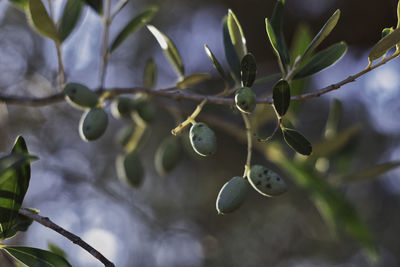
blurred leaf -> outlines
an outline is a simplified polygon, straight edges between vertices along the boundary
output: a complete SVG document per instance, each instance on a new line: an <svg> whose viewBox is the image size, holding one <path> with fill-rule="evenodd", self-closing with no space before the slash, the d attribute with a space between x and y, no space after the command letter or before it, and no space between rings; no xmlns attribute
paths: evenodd
<svg viewBox="0 0 400 267"><path fill-rule="evenodd" d="M228 16L225 16L223 20L223 37L225 56L231 71L235 80L239 81L240 79L240 60L239 56L236 51L231 39L228 27Z"/></svg>
<svg viewBox="0 0 400 267"><path fill-rule="evenodd" d="M269 40L274 51L278 58L282 71L283 71L286 69L282 64L283 61L279 52L278 41L276 35L276 34L272 25L268 19L267 17L265 20L267 34L269 38Z"/></svg>
<svg viewBox="0 0 400 267"><path fill-rule="evenodd" d="M280 116L284 116L289 108L291 95L290 92L290 87L289 83L285 80L280 80L274 85L273 90L273 101L275 109Z"/></svg>
<svg viewBox="0 0 400 267"><path fill-rule="evenodd" d="M378 256L376 247L369 231L367 227L351 203L346 200L340 193L331 188L327 182L321 177L310 171L291 162L284 157L280 157L280 160L276 163L292 177L297 184L310 192L311 197L319 211L329 226L331 226L337 229L341 228L350 236L360 243L367 255L371 261L376 261Z"/></svg>
<svg viewBox="0 0 400 267"><path fill-rule="evenodd" d="M0 249L6 250L5 251L19 261L30 267L72 267L72 265L62 257L49 251L39 249L30 247L16 246L4 246Z"/></svg>
<svg viewBox="0 0 400 267"><path fill-rule="evenodd" d="M228 13L227 22L228 29L231 41L233 45L237 55L239 59L240 62L247 53L246 40L240 24L232 10L229 9Z"/></svg>
<svg viewBox="0 0 400 267"><path fill-rule="evenodd" d="M393 32L394 28L393 30L393 27L389 28L385 28L382 30L382 34L381 38L383 38L392 32Z"/></svg>
<svg viewBox="0 0 400 267"><path fill-rule="evenodd" d="M266 83L268 82L277 80L281 78L282 76L282 74L280 73L276 73L263 77L260 78L255 80L254 84L259 84Z"/></svg>
<svg viewBox="0 0 400 267"><path fill-rule="evenodd" d="M155 27L151 25L147 25L147 27L156 39L163 50L164 54L173 66L175 70L181 79L184 75L184 66L181 57L178 52L175 45L174 44L166 35L161 32Z"/></svg>
<svg viewBox="0 0 400 267"><path fill-rule="evenodd" d="M114 17L128 4L129 0L119 0L117 4L116 4L112 13Z"/></svg>
<svg viewBox="0 0 400 267"><path fill-rule="evenodd" d="M318 47L321 42L329 35L336 25L340 17L340 11L339 9L334 12L334 13L328 20L324 25L317 35L316 35L307 48L303 56L303 58L305 58L314 51L316 47Z"/></svg>
<svg viewBox="0 0 400 267"><path fill-rule="evenodd" d="M371 50L369 54L369 61L371 62L381 57L389 50L393 47L400 42L400 28L395 29L395 30L378 41Z"/></svg>
<svg viewBox="0 0 400 267"><path fill-rule="evenodd" d="M395 28L400 28L400 1L398 1L397 10L397 16L398 20L397 27Z"/></svg>
<svg viewBox="0 0 400 267"><path fill-rule="evenodd" d="M154 61L153 58L151 58L147 60L144 70L143 77L143 81L144 87L148 88L152 88L155 86L157 78L157 66Z"/></svg>
<svg viewBox="0 0 400 267"><path fill-rule="evenodd" d="M62 258L67 259L67 255L65 251L53 243L49 242L48 243L48 247L50 251L51 252L62 257Z"/></svg>
<svg viewBox="0 0 400 267"><path fill-rule="evenodd" d="M314 74L334 64L343 57L347 50L347 45L343 42L335 44L313 56L309 62L296 73L293 79L300 79Z"/></svg>
<svg viewBox="0 0 400 267"><path fill-rule="evenodd" d="M303 55L312 39L311 31L309 27L304 24L300 24L296 29L294 35L291 45L290 53L290 57L292 61L291 64L292 65L294 64L295 60ZM302 61L302 65L298 66L300 67L304 64L308 62L306 58Z"/></svg>
<svg viewBox="0 0 400 267"><path fill-rule="evenodd" d="M283 15L285 0L278 0L274 8L272 17L270 22L275 34L276 42L276 50L277 50L279 54L279 58L281 61L281 63L285 70L287 70L290 65L290 58L288 48L286 43L285 40L283 32Z"/></svg>
<svg viewBox="0 0 400 267"><path fill-rule="evenodd" d="M330 109L324 132L324 136L326 139L333 138L337 133L337 132L342 115L342 105L341 101L335 98L334 98L331 103L330 105Z"/></svg>
<svg viewBox="0 0 400 267"><path fill-rule="evenodd" d="M124 41L131 35L137 31L139 29L146 24L151 21L158 9L157 7L150 7L145 11L141 13L137 16L132 19L120 32L114 40L109 50L112 52Z"/></svg>
<svg viewBox="0 0 400 267"><path fill-rule="evenodd" d="M227 77L221 65L210 49L207 45L204 45L205 50L213 65L216 69L220 75L224 80L227 80Z"/></svg>
<svg viewBox="0 0 400 267"><path fill-rule="evenodd" d="M33 220L23 215L19 214L18 214L15 220L15 221L7 233L7 238L10 238L14 236L19 232L21 231L23 232L27 231L27 230L31 224L32 224ZM39 214L39 211L35 209L31 208L28 209L32 212Z"/></svg>
<svg viewBox="0 0 400 267"><path fill-rule="evenodd" d="M26 154L17 153L13 153L6 156L1 157L0 160L0 175L9 170L9 169L16 168L32 160L36 159L36 157Z"/></svg>
<svg viewBox="0 0 400 267"><path fill-rule="evenodd" d="M100 15L102 15L103 11L103 0L84 0L84 2L88 5Z"/></svg>
<svg viewBox="0 0 400 267"><path fill-rule="evenodd" d="M29 186L31 173L30 162L28 162L16 169L15 168L16 173L19 177L18 178L18 184L20 187L20 194L24 197L27 191ZM26 142L22 136L18 136L15 141L13 146L12 153L22 153L29 154Z"/></svg>
<svg viewBox="0 0 400 267"><path fill-rule="evenodd" d="M207 80L211 79L211 77L209 74L203 73L196 73L198 74L193 74L186 77L182 80L177 83L177 87L180 89L185 89L190 86Z"/></svg>
<svg viewBox="0 0 400 267"><path fill-rule="evenodd" d="M312 152L312 147L310 142L302 135L298 132L296 130L287 128L283 128L282 131L284 139L289 146L294 150L299 153L307 156L311 154Z"/></svg>
<svg viewBox="0 0 400 267"><path fill-rule="evenodd" d="M397 162L388 162L379 164L371 167L367 167L366 169L359 170L343 176L338 176L333 178L334 182L348 183L349 182L361 182L376 178L400 166L400 161L395 161Z"/></svg>
<svg viewBox="0 0 400 267"><path fill-rule="evenodd" d="M253 84L255 80L257 72L257 67L255 58L251 53L247 53L243 58L241 62L241 78L242 86L245 87L251 87Z"/></svg>
<svg viewBox="0 0 400 267"><path fill-rule="evenodd" d="M360 133L361 129L361 125L354 125L342 131L333 137L331 138L322 140L321 142L314 146L314 149L313 156L318 157L327 157L331 156L346 147L347 144Z"/></svg>
<svg viewBox="0 0 400 267"><path fill-rule="evenodd" d="M65 6L58 31L58 35L60 39L61 43L62 42L67 39L68 35L69 36L76 26L81 16L83 7L84 5L82 1L80 0L68 0Z"/></svg>
<svg viewBox="0 0 400 267"><path fill-rule="evenodd" d="M41 0L29 0L29 4L28 15L30 19L29 20L37 32L46 37L53 39L54 41L58 41L58 35L56 27L54 23L47 12L47 11Z"/></svg>
<svg viewBox="0 0 400 267"><path fill-rule="evenodd" d="M19 7L23 9L24 9L28 8L29 0L8 0L12 3L18 7Z"/></svg>

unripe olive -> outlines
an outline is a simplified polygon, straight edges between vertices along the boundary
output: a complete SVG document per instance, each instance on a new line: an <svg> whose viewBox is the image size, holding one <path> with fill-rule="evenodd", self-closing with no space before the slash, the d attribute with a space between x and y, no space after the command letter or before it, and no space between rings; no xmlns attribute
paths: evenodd
<svg viewBox="0 0 400 267"><path fill-rule="evenodd" d="M277 196L282 194L287 191L287 186L284 180L281 178L274 172L261 165L253 165L250 170L248 177L250 183L256 191L265 196Z"/></svg>
<svg viewBox="0 0 400 267"><path fill-rule="evenodd" d="M216 151L217 145L216 141L216 137L213 131L204 123L200 122L201 123L196 123L192 125L189 135L191 144L193 148L196 152L202 156L208 156L214 154Z"/></svg>
<svg viewBox="0 0 400 267"><path fill-rule="evenodd" d="M167 136L169 137L165 138L158 148L155 154L155 165L157 172L161 175L165 175L171 171L177 164L181 158L182 152L181 145L177 137L171 136Z"/></svg>
<svg viewBox="0 0 400 267"><path fill-rule="evenodd" d="M241 206L244 201L247 194L249 190L250 186L248 181L242 177L237 176L234 177L226 183L224 185L221 189L218 195L216 203L216 208L219 214L224 214L232 212Z"/></svg>
<svg viewBox="0 0 400 267"><path fill-rule="evenodd" d="M98 107L94 107L83 114L80 121L79 130L81 138L86 141L92 141L97 139L103 135L106 130L108 123L108 118L107 114L103 109Z"/></svg>
<svg viewBox="0 0 400 267"><path fill-rule="evenodd" d="M236 91L235 97L235 101L237 108L241 111L246 113L250 113L255 109L256 105L256 97L252 89L248 87L242 87Z"/></svg>
<svg viewBox="0 0 400 267"><path fill-rule="evenodd" d="M135 102L136 109L139 115L145 122L149 123L153 122L156 116L156 111L154 106L148 99L142 98L137 98Z"/></svg>
<svg viewBox="0 0 400 267"><path fill-rule="evenodd" d="M98 96L91 90L85 86L81 84L75 83L68 83L64 88L64 93L66 97L66 100L73 106L80 109L84 109L91 108L96 106L98 101Z"/></svg>
<svg viewBox="0 0 400 267"><path fill-rule="evenodd" d="M118 178L124 183L133 187L139 187L143 180L145 175L145 171L140 158L138 154L134 151L126 154L118 156L116 160L116 167Z"/></svg>
<svg viewBox="0 0 400 267"><path fill-rule="evenodd" d="M119 145L123 146L127 145L135 131L135 124L129 124L131 125L127 125L120 129L116 135L116 141Z"/></svg>
<svg viewBox="0 0 400 267"><path fill-rule="evenodd" d="M135 104L133 99L126 97L117 97L112 103L111 112L114 117L118 119L125 118L129 118L131 114L135 107Z"/></svg>

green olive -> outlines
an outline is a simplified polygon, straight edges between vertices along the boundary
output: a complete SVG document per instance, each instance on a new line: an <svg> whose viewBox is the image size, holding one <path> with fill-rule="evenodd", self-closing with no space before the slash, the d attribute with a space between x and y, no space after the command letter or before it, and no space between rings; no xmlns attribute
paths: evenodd
<svg viewBox="0 0 400 267"><path fill-rule="evenodd" d="M256 97L252 89L248 87L243 87L239 89L238 89L235 95L235 101L237 108L241 111L245 113L250 113L255 109L256 105Z"/></svg>
<svg viewBox="0 0 400 267"><path fill-rule="evenodd" d="M98 101L98 96L91 90L85 86L81 84L75 83L68 83L64 88L64 93L66 97L67 102L71 104L73 106L79 109L84 109L91 108L96 106Z"/></svg>
<svg viewBox="0 0 400 267"><path fill-rule="evenodd" d="M282 194L287 191L287 186L284 180L281 178L274 172L261 165L253 165L250 170L248 177L250 183L256 191L265 196L277 196Z"/></svg>
<svg viewBox="0 0 400 267"><path fill-rule="evenodd" d="M171 136L167 136L169 137L165 138L158 148L155 154L155 165L157 172L161 175L165 175L171 171L178 163L182 156L182 152L181 145L177 137Z"/></svg>
<svg viewBox="0 0 400 267"><path fill-rule="evenodd" d="M140 158L138 154L134 151L123 155L118 156L116 160L116 166L118 178L125 184L129 185L133 187L139 187L142 183L145 175L145 171Z"/></svg>
<svg viewBox="0 0 400 267"><path fill-rule="evenodd" d="M92 141L97 139L103 135L106 130L108 123L108 118L107 114L103 109L98 107L94 107L83 114L80 121L79 130L81 138L86 141Z"/></svg>
<svg viewBox="0 0 400 267"><path fill-rule="evenodd" d="M232 212L240 207L244 201L246 197L250 187L249 183L246 178L241 177L237 176L234 177L226 183L224 185L221 189L218 195L216 203L216 208L219 214L224 214Z"/></svg>
<svg viewBox="0 0 400 267"><path fill-rule="evenodd" d="M139 115L144 121L148 123L152 123L155 119L156 115L156 111L154 106L148 99L144 98L137 98L135 102L136 109Z"/></svg>
<svg viewBox="0 0 400 267"><path fill-rule="evenodd" d="M207 156L211 155L215 153L217 148L216 137L213 131L204 123L200 122L201 123L196 123L192 125L189 135L191 144L193 148L199 155L203 156Z"/></svg>
<svg viewBox="0 0 400 267"><path fill-rule="evenodd" d="M112 103L111 112L113 116L117 119L125 118L129 118L131 114L135 107L135 104L133 99L126 97L117 97Z"/></svg>

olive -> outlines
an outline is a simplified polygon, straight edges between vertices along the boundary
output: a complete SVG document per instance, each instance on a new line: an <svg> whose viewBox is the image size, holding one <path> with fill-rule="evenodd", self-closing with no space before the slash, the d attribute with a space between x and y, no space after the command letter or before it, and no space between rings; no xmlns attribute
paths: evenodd
<svg viewBox="0 0 400 267"><path fill-rule="evenodd" d="M139 187L142 183L145 175L145 171L140 158L138 154L134 151L126 154L118 156L116 160L116 166L118 178L125 184L129 185L133 187Z"/></svg>
<svg viewBox="0 0 400 267"><path fill-rule="evenodd" d="M193 148L199 155L203 156L207 156L211 155L215 153L217 148L216 137L213 131L204 123L200 122L201 123L194 123L191 128L190 131L189 135L191 144Z"/></svg>
<svg viewBox="0 0 400 267"><path fill-rule="evenodd" d="M246 178L241 177L237 176L234 177L226 183L224 185L221 189L218 195L216 203L216 208L219 214L224 214L232 212L240 207L244 201L246 197L250 187L249 183Z"/></svg>
<svg viewBox="0 0 400 267"><path fill-rule="evenodd" d="M277 196L282 194L287 191L287 186L284 180L281 178L274 172L261 165L253 165L250 170L248 177L250 183L256 191L265 196Z"/></svg>
<svg viewBox="0 0 400 267"><path fill-rule="evenodd" d="M126 97L119 97L115 99L114 99L112 103L111 112L114 117L118 119L125 118L129 118L131 114L135 107L135 104L133 99Z"/></svg>
<svg viewBox="0 0 400 267"><path fill-rule="evenodd" d="M165 138L156 151L155 156L155 165L157 172L161 175L165 175L171 171L178 163L182 156L182 152L181 145L177 137L171 136L167 136L169 137Z"/></svg>
<svg viewBox="0 0 400 267"><path fill-rule="evenodd" d="M156 110L154 106L148 99L144 98L137 98L135 102L136 109L139 115L144 121L148 123L152 123L155 119L156 115Z"/></svg>
<svg viewBox="0 0 400 267"><path fill-rule="evenodd" d="M97 139L103 135L106 130L108 123L108 118L107 114L103 109L98 107L94 107L83 114L80 121L79 130L81 138L86 141L92 141Z"/></svg>
<svg viewBox="0 0 400 267"><path fill-rule="evenodd" d="M238 89L235 95L235 101L237 108L241 111L245 113L250 113L255 109L256 105L256 97L252 89L248 87L243 87L239 89Z"/></svg>
<svg viewBox="0 0 400 267"><path fill-rule="evenodd" d="M66 97L67 102L69 103L76 108L80 109L84 109L91 108L96 106L98 101L98 96L91 90L85 86L81 84L75 83L68 83L64 88L64 93Z"/></svg>

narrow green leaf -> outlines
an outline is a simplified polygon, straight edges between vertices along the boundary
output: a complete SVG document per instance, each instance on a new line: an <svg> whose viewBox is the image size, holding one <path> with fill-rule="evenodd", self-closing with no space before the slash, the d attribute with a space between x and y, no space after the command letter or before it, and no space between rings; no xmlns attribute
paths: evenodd
<svg viewBox="0 0 400 267"><path fill-rule="evenodd" d="M288 48L284 37L283 28L283 15L285 0L277 0L276 4L274 8L272 17L270 22L275 34L276 40L277 49L281 63L285 70L287 70L290 65L290 58Z"/></svg>
<svg viewBox="0 0 400 267"><path fill-rule="evenodd" d="M299 153L303 155L310 155L312 152L312 147L310 142L302 135L298 132L296 130L287 128L283 128L282 130L284 139L289 146L294 150Z"/></svg>
<svg viewBox="0 0 400 267"><path fill-rule="evenodd" d="M182 80L177 83L177 87L181 89L185 89L192 85L205 81L211 79L211 77L209 74L203 73L195 73L197 74L193 74L186 77Z"/></svg>
<svg viewBox="0 0 400 267"><path fill-rule="evenodd" d="M398 20L397 27L395 28L400 28L400 1L398 1L397 10L397 16Z"/></svg>
<svg viewBox="0 0 400 267"><path fill-rule="evenodd" d="M260 84L269 82L277 80L281 78L282 76L282 74L280 73L276 73L263 77L260 78L255 80L254 84Z"/></svg>
<svg viewBox="0 0 400 267"><path fill-rule="evenodd" d="M24 197L27 191L29 186L31 173L30 162L26 163L20 167L15 169L16 173L18 177L18 184L20 188L20 194ZM15 141L13 146L12 153L20 153L29 154L29 153L26 142L22 136L18 136Z"/></svg>
<svg viewBox="0 0 400 267"><path fill-rule="evenodd" d="M12 3L18 7L23 9L23 10L27 8L28 8L29 0L8 0Z"/></svg>
<svg viewBox="0 0 400 267"><path fill-rule="evenodd" d="M305 58L311 53L315 50L316 46L317 48L321 42L329 35L336 25L340 17L340 11L339 9L334 12L334 13L328 20L321 29L317 35L316 35L307 48L303 56L303 58Z"/></svg>
<svg viewBox="0 0 400 267"><path fill-rule="evenodd" d="M117 47L131 35L137 31L139 29L146 24L151 21L158 9L157 7L150 7L145 11L141 13L132 19L120 32L117 36L112 43L110 48L110 52L114 51Z"/></svg>
<svg viewBox="0 0 400 267"><path fill-rule="evenodd" d="M255 80L257 73L257 66L255 57L250 53L247 53L243 58L241 62L241 83L243 87L251 87L253 84Z"/></svg>
<svg viewBox="0 0 400 267"><path fill-rule="evenodd" d="M297 59L303 55L312 39L311 31L309 27L307 25L303 24L299 24L299 25L296 29L294 35L291 45L290 52L291 63L292 67L293 65L296 60ZM303 58L305 59L301 62L303 64L307 63L307 58ZM302 65L301 65L298 67L302 67Z"/></svg>
<svg viewBox="0 0 400 267"><path fill-rule="evenodd" d="M73 267L70 263L62 257L49 251L44 250L30 247L16 246L4 246L1 248L8 253L13 257L19 261L30 267Z"/></svg>
<svg viewBox="0 0 400 267"><path fill-rule="evenodd" d="M331 103L328 118L325 127L324 136L326 139L334 137L337 133L337 132L342 115L342 105L341 101L335 98L334 98Z"/></svg>
<svg viewBox="0 0 400 267"><path fill-rule="evenodd" d="M243 31L239 22L232 10L229 9L228 13L227 22L228 29L231 41L237 54L238 56L240 62L247 53L246 40Z"/></svg>
<svg viewBox="0 0 400 267"><path fill-rule="evenodd" d="M234 46L232 42L228 27L228 16L225 16L223 20L223 37L225 56L231 71L233 78L237 81L241 80L240 79L240 58L236 51Z"/></svg>
<svg viewBox="0 0 400 267"><path fill-rule="evenodd" d="M268 19L267 17L265 20L267 34L269 38L269 40L274 51L278 58L280 66L282 71L286 70L286 69L282 63L283 61L279 52L278 42L277 39L276 34L272 25Z"/></svg>
<svg viewBox="0 0 400 267"><path fill-rule="evenodd" d="M19 214L18 214L14 222L11 227L7 232L7 236L4 238L11 238L17 234L19 232L23 232L27 231L27 230L31 224L32 224L33 220L23 215ZM35 209L31 208L29 208L29 210L37 214L39 214L39 211Z"/></svg>
<svg viewBox="0 0 400 267"><path fill-rule="evenodd" d="M152 88L155 86L157 78L157 66L154 61L153 58L151 58L147 60L144 70L143 77L143 81L144 87L148 88Z"/></svg>
<svg viewBox="0 0 400 267"><path fill-rule="evenodd" d="M48 243L48 247L50 251L51 252L62 257L62 258L67 259L67 255L65 251L53 243L49 242Z"/></svg>
<svg viewBox="0 0 400 267"><path fill-rule="evenodd" d="M400 42L400 28L395 29L395 30L378 41L371 50L369 54L369 61L371 62L381 57L389 50L393 47Z"/></svg>
<svg viewBox="0 0 400 267"><path fill-rule="evenodd" d="M309 62L296 73L293 79L300 79L314 74L334 64L343 57L347 50L347 45L343 42L335 44L313 56Z"/></svg>
<svg viewBox="0 0 400 267"><path fill-rule="evenodd" d="M84 3L80 0L68 0L63 11L63 12L58 30L58 35L60 39L61 42L65 41L74 29L76 26L81 16L84 5Z"/></svg>
<svg viewBox="0 0 400 267"><path fill-rule="evenodd" d="M32 25L36 30L37 32L46 37L53 39L54 41L58 41L58 35L56 27L54 23L47 12L47 11L41 0L29 0L29 5L28 14L29 20Z"/></svg>
<svg viewBox="0 0 400 267"><path fill-rule="evenodd" d="M181 57L178 52L174 43L170 40L171 39L161 32L155 27L151 25L147 25L148 30L151 32L158 42L160 46L163 50L164 54L170 62L181 79L184 75L184 66Z"/></svg>
<svg viewBox="0 0 400 267"><path fill-rule="evenodd" d="M224 70L223 69L221 65L217 59L214 55L210 48L205 44L204 46L206 53L210 59L213 65L216 69L220 75L224 80L227 80L227 77Z"/></svg>
<svg viewBox="0 0 400 267"><path fill-rule="evenodd" d="M276 112L281 116L284 116L289 108L291 95L290 91L290 87L289 83L285 80L280 80L274 85L273 90L273 101Z"/></svg>
<svg viewBox="0 0 400 267"><path fill-rule="evenodd" d="M102 15L103 11L103 0L84 0L84 2L100 15Z"/></svg>

